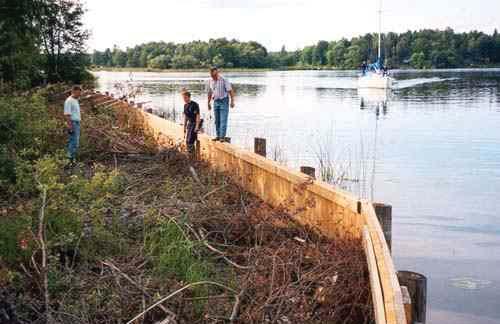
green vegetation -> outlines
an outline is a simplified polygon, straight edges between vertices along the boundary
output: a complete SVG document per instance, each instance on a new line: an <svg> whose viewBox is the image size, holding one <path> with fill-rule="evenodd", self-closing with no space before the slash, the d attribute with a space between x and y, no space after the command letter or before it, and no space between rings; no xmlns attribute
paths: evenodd
<svg viewBox="0 0 500 324"><path fill-rule="evenodd" d="M152 182L142 180L143 174L135 176L130 173L139 170L132 164L130 170L118 167L104 155L111 145L116 150L124 143L147 156L155 151L158 142L144 127L141 115L135 110L115 110L109 107L96 108L84 102L83 107L86 118L83 130L82 151L86 152L84 162L74 169L68 169L64 152L65 138L61 113L61 99L51 100L51 93L62 93L66 87L54 86L22 95L0 96L2 167L0 175L0 287L0 293L7 303L11 300L15 314L9 314L11 324L41 320L40 314L45 314L48 323L70 323L75 316L83 318L85 323L112 322L128 319L140 311L142 297L133 286L127 288L106 279L109 274L96 280L100 268L105 264L126 268L137 262L145 264L139 276L148 282L150 289L164 295L173 287L215 278L215 267L211 258L202 254L203 248L186 234L188 214L178 218L163 214L162 206L152 205L138 212L145 199L140 195ZM221 290L199 285L187 293L202 299L192 302L192 310L183 306L190 319L199 315L205 304L204 296ZM161 176L154 187L164 202L173 191L163 190L162 183L165 178ZM192 198L194 187L188 178L183 193ZM1 304L0 311L10 311L8 304ZM154 167L165 168L160 157ZM166 185L169 189L174 181L166 181ZM20 294L22 298L14 303L15 296ZM124 295L131 302L123 302ZM149 318L157 318L153 311ZM2 312L0 323L5 323ZM131 217L132 211L140 215ZM224 267L218 266L218 274ZM171 285L163 285L166 279ZM154 142L155 149L150 149Z"/></svg>
<svg viewBox="0 0 500 324"><path fill-rule="evenodd" d="M85 43L89 36L88 31L83 28L83 16L85 11L80 1L66 0L0 0L0 83L13 83L16 88L26 88L48 82L50 83L62 81L81 82L91 77L86 69L89 63L88 57L85 52Z"/></svg>
<svg viewBox="0 0 500 324"><path fill-rule="evenodd" d="M279 52L269 52L258 42L240 42L236 40L212 39L207 42L197 41L181 44L154 42L140 45L122 50L117 47L103 51L94 51L91 61L94 66L101 67L156 69L195 69L206 68L212 65L228 68L243 68L247 69L262 68L276 69L283 68L330 68L347 69L358 68L364 60L375 61L378 49L378 34L367 34L363 36L335 41L320 41L316 44L297 51L287 51L284 46ZM382 46L386 65L392 68L447 68L489 66L500 65L500 35L496 31L491 35L476 31L465 33L456 33L451 29L441 30L409 31L405 33L392 33L383 34Z"/></svg>

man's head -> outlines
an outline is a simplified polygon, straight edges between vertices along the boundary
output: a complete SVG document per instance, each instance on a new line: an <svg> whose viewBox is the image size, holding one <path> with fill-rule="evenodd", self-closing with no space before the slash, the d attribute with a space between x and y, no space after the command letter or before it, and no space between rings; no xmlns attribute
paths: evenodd
<svg viewBox="0 0 500 324"><path fill-rule="evenodd" d="M212 78L212 79L216 80L218 78L218 74L219 72L217 67L212 67L210 70L210 75Z"/></svg>
<svg viewBox="0 0 500 324"><path fill-rule="evenodd" d="M181 94L185 103L189 103L191 100L191 93L189 91L185 90L186 91L182 91Z"/></svg>
<svg viewBox="0 0 500 324"><path fill-rule="evenodd" d="M76 99L78 99L81 95L81 90L82 90L80 86L78 85L74 85L71 90L71 96Z"/></svg>

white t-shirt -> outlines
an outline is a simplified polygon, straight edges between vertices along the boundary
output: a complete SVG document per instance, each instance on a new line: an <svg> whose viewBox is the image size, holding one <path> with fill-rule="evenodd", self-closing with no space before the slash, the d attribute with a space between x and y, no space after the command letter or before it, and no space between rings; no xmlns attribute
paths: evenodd
<svg viewBox="0 0 500 324"><path fill-rule="evenodd" d="M80 108L79 101L71 96L69 96L66 100L64 106L64 115L70 115L72 121L81 121Z"/></svg>

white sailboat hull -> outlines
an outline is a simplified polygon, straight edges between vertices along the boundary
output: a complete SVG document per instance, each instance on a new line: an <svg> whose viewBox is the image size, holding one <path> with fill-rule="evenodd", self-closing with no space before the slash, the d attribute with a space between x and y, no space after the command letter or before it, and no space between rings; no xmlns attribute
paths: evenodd
<svg viewBox="0 0 500 324"><path fill-rule="evenodd" d="M363 89L363 88L382 89L392 89L393 84L393 80L391 77L378 74L374 73L371 73L366 75L358 77L358 88Z"/></svg>

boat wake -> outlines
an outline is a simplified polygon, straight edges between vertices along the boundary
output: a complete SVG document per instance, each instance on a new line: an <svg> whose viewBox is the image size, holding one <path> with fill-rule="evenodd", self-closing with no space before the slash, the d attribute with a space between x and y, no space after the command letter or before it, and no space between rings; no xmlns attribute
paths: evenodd
<svg viewBox="0 0 500 324"><path fill-rule="evenodd" d="M457 78L445 78L434 77L430 78L422 78L403 80L399 80L394 84L393 89L403 89L421 85L425 84L441 82L442 82L459 79Z"/></svg>

